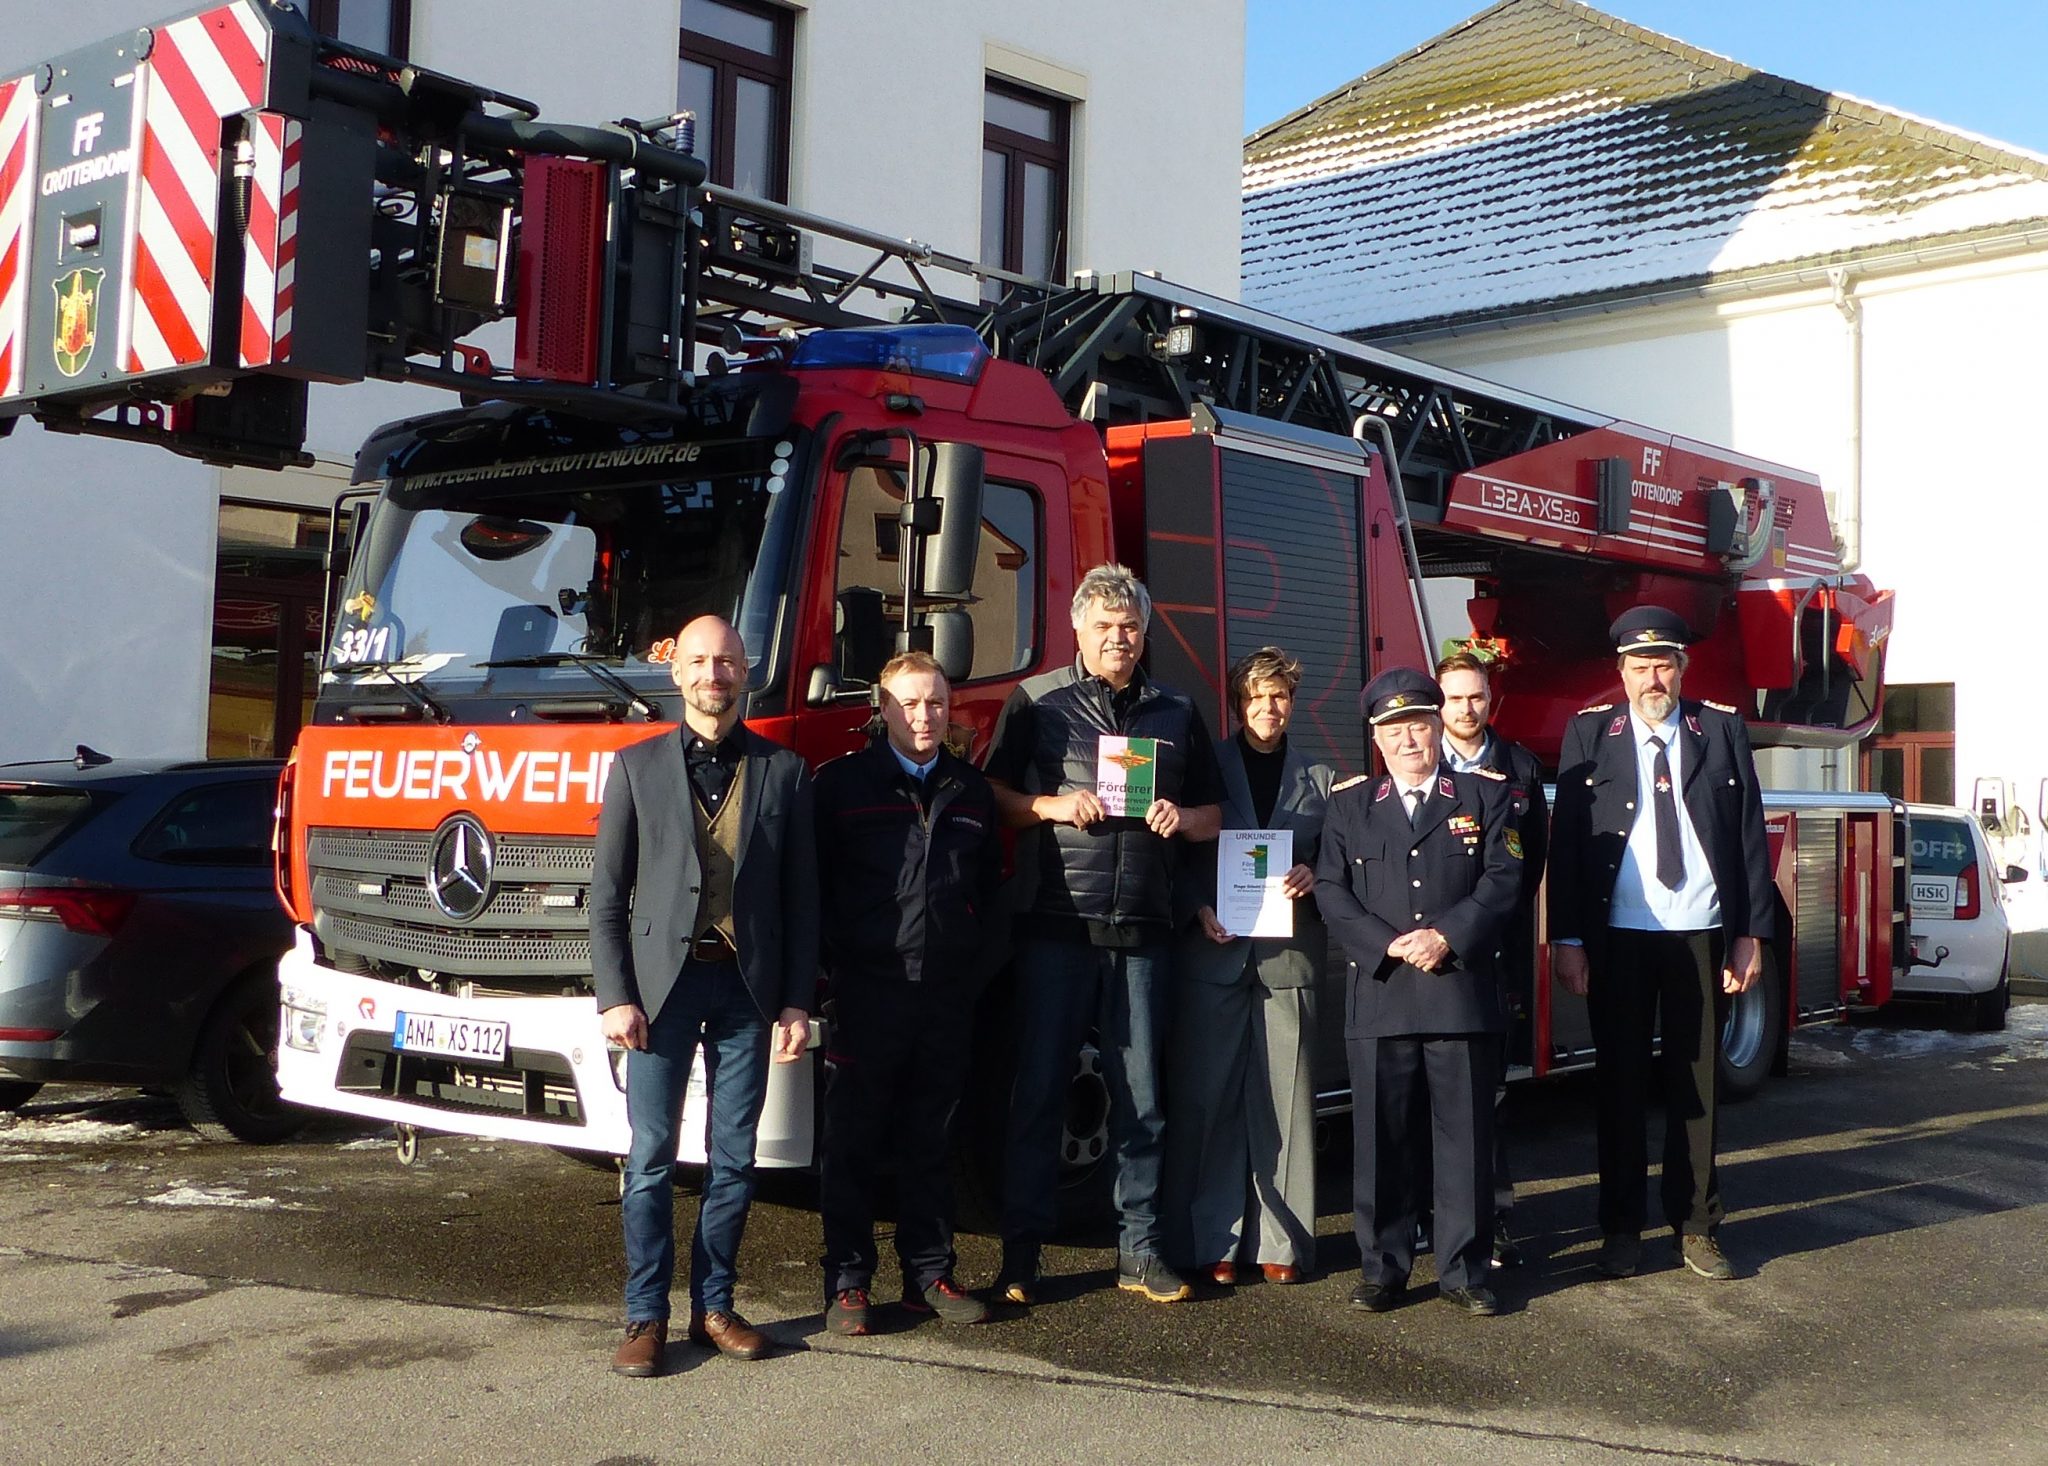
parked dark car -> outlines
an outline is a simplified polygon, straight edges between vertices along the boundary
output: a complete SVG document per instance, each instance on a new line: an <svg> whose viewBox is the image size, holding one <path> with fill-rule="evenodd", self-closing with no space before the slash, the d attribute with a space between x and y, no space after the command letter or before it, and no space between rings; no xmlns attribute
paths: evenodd
<svg viewBox="0 0 2048 1466"><path fill-rule="evenodd" d="M283 1139L303 1124L304 1113L280 1101L273 1069L279 1011L275 962L291 942L291 925L272 887L271 828L280 763L274 760L182 762L107 759L82 748L76 760L0 765L0 1110L16 1110L50 1080L168 1088L195 1129L210 1138L263 1142Z"/></svg>

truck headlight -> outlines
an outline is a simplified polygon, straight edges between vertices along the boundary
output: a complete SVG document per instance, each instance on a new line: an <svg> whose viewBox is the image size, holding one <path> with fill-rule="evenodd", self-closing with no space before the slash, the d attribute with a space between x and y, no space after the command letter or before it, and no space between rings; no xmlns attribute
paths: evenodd
<svg viewBox="0 0 2048 1466"><path fill-rule="evenodd" d="M324 1002L294 988L287 987L282 990L282 1037L287 1046L301 1051L318 1051L320 1036L327 1017L327 1008Z"/></svg>

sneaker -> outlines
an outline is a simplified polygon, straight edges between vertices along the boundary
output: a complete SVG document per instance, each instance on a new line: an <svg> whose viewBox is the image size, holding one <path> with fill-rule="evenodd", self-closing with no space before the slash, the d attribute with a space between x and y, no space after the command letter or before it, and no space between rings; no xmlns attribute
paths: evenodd
<svg viewBox="0 0 2048 1466"><path fill-rule="evenodd" d="M868 1292L864 1289L851 1288L838 1291L828 1303L825 1313L825 1325L830 1332L844 1336L864 1336L870 1333Z"/></svg>
<svg viewBox="0 0 2048 1466"><path fill-rule="evenodd" d="M1039 1301L1040 1288L1039 1253L1036 1244L1004 1243L1002 1264L994 1287L995 1295L1010 1304L1029 1306Z"/></svg>
<svg viewBox="0 0 2048 1466"><path fill-rule="evenodd" d="M1675 1245L1681 1260L1690 1271L1706 1279L1719 1281L1733 1279L1736 1275L1733 1265L1712 1233L1681 1232L1675 1237Z"/></svg>
<svg viewBox="0 0 2048 1466"><path fill-rule="evenodd" d="M1131 1257L1119 1255L1118 1286L1120 1290L1141 1294L1150 1301L1162 1303L1181 1301L1190 1297L1192 1290L1186 1281L1162 1260L1153 1256Z"/></svg>
<svg viewBox="0 0 2048 1466"><path fill-rule="evenodd" d="M988 1318L988 1308L981 1300L958 1285L949 1275L941 1278L922 1290L921 1295L913 1294L907 1287L901 1306L912 1314L929 1316L935 1314L947 1323L962 1325L980 1324Z"/></svg>
<svg viewBox="0 0 2048 1466"><path fill-rule="evenodd" d="M1633 1276L1639 1268L1641 1259L1641 1240L1636 1234L1609 1234L1604 1240L1594 1265L1608 1277L1623 1278Z"/></svg>

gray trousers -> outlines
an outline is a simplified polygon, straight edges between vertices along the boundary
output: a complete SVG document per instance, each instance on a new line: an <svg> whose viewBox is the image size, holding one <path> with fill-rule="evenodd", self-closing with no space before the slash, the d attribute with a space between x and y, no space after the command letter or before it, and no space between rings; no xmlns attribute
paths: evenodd
<svg viewBox="0 0 2048 1466"><path fill-rule="evenodd" d="M1268 990L1258 980L1249 957L1236 982L1181 981L1176 985L1174 1018L1168 1056L1165 1209L1169 1257L1185 1267L1203 1267L1225 1260L1294 1265L1308 1272L1315 1259L1314 1097L1311 1066L1316 996L1310 987Z"/></svg>

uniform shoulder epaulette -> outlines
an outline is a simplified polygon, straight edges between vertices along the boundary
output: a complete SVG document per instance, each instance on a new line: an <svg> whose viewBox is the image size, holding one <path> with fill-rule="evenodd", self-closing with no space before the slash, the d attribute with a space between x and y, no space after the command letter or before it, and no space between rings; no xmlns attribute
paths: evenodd
<svg viewBox="0 0 2048 1466"><path fill-rule="evenodd" d="M1598 713L1609 711L1614 707L1614 703L1608 702L1585 707L1579 710L1579 715Z"/></svg>
<svg viewBox="0 0 2048 1466"><path fill-rule="evenodd" d="M1370 776L1366 774L1358 774L1342 780L1334 784L1331 791L1333 794L1366 781Z"/></svg>
<svg viewBox="0 0 2048 1466"><path fill-rule="evenodd" d="M1702 699L1702 705L1720 712L1731 715L1740 716L1737 708L1717 701Z"/></svg>
<svg viewBox="0 0 2048 1466"><path fill-rule="evenodd" d="M1507 775L1490 767L1480 766L1468 771L1473 774L1497 782L1506 782Z"/></svg>

